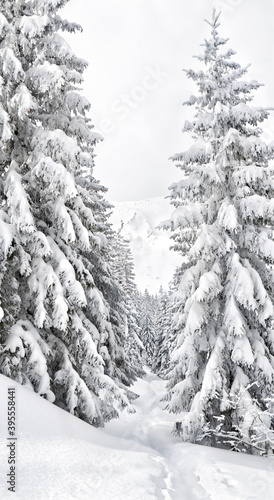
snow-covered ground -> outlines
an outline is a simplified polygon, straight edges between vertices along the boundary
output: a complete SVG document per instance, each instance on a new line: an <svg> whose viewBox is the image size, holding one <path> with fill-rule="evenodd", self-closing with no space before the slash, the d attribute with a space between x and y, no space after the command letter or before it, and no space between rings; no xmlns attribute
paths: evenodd
<svg viewBox="0 0 274 500"><path fill-rule="evenodd" d="M168 200L163 198L150 198L152 199L126 202L113 202L114 207L111 221L116 229L121 228L121 222L123 222L123 228L121 234L130 241L130 246L132 253L135 267L136 283L139 289L143 291L147 288L150 293L157 293L161 285L166 289L172 278L176 267L182 263L182 258L175 252L169 249L172 244L169 232L156 227L163 221L169 219L174 209L170 204Z"/></svg>
<svg viewBox="0 0 274 500"><path fill-rule="evenodd" d="M160 402L165 383L148 371L146 378L136 382L134 389L140 396L135 404L136 414L123 413L119 419L109 422L103 430L94 428L67 413L3 376L0 376L0 499L5 500L11 498L30 500L163 500L274 500L274 464L273 460L183 443L170 433L176 417L167 413ZM8 457L7 438L7 387L16 387L17 426L16 471L16 492L12 494L7 488Z"/></svg>

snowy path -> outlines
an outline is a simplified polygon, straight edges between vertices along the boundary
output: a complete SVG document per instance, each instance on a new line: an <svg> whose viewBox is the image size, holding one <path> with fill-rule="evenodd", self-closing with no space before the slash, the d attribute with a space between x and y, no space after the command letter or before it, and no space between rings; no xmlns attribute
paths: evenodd
<svg viewBox="0 0 274 500"><path fill-rule="evenodd" d="M113 435L120 436L144 444L150 448L151 459L161 466L161 477L155 482L157 490L156 498L169 500L244 500L274 500L274 462L270 460L190 444L182 443L180 439L171 435L172 426L179 416L171 415L163 409L165 405L160 402L166 383L149 371L144 380L139 380L132 389L140 396L135 404L136 414L132 415L124 413L119 420L111 421L105 429ZM161 479L165 482L164 488Z"/></svg>
<svg viewBox="0 0 274 500"><path fill-rule="evenodd" d="M0 376L0 500L13 498L23 500L259 500L274 500L274 461L195 445L185 444L170 434L175 417L162 410L161 396L165 383L149 372L144 380L138 380L133 389L140 395L134 406L136 410L135 414L122 413L121 418L110 422L104 430L95 429L63 411L5 377ZM7 388L16 386L17 425L16 470L16 493L12 494L7 489L8 455L7 440Z"/></svg>
<svg viewBox="0 0 274 500"><path fill-rule="evenodd" d="M157 499L171 500L176 499L188 500L189 497L181 495L185 488L180 479L180 476L165 456L165 444L178 443L182 443L179 439L172 436L171 433L174 421L179 418L169 414L161 409L164 405L160 402L161 396L164 391L165 382L161 380L149 371L144 380L140 380L134 385L133 389L140 397L136 401L134 406L136 410L135 414L122 413L120 419L112 421L106 425L106 431L112 435L119 436L147 447L152 463L157 464L160 476L154 479Z"/></svg>

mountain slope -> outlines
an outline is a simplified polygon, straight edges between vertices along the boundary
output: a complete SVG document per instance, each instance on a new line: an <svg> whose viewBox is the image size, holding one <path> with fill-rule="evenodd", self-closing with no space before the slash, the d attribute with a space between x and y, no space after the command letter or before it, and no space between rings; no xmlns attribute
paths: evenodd
<svg viewBox="0 0 274 500"><path fill-rule="evenodd" d="M171 280L176 266L180 265L182 261L181 257L170 249L171 244L170 233L157 228L161 221L168 219L173 209L167 200L162 198L150 198L152 199L128 202L113 202L114 207L111 219L115 229L120 229L122 224L121 234L129 240L135 266L136 279L136 283L139 289L143 291L147 288L150 293L157 293L161 285L166 289Z"/></svg>

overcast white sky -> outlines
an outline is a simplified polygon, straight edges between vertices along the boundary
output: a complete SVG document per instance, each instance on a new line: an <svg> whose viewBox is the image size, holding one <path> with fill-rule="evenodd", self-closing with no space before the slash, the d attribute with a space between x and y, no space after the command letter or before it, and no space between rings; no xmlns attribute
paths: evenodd
<svg viewBox="0 0 274 500"><path fill-rule="evenodd" d="M231 38L227 46L237 51L235 59L243 65L252 64L248 72L247 79L256 79L266 85L257 92L256 104L274 107L274 0L72 0L60 12L62 17L80 23L84 29L83 33L65 37L78 55L90 62L85 74L84 94L92 104L91 115L95 128L103 134L105 141L96 148L97 155L95 175L109 190L108 199L112 201L127 201L167 195L169 185L180 178L180 173L168 158L175 153L187 148L186 137L181 131L184 121L193 115L193 110L181 106L191 93L196 93L195 85L186 78L182 68L199 68L199 62L192 57L201 52L200 45L210 32L209 26L204 22L204 18L210 19L213 6L221 7L222 12L220 32L222 36ZM266 133L266 139L274 140L274 111L273 118L269 123Z"/></svg>

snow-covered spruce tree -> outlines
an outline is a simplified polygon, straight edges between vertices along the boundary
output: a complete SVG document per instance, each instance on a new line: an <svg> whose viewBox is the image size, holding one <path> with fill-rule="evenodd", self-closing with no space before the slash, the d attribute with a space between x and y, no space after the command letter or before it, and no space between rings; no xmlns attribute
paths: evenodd
<svg viewBox="0 0 274 500"><path fill-rule="evenodd" d="M121 234L121 229L112 235L112 266L116 279L120 285L119 304L115 309L120 309L126 334L125 338L124 347L125 354L130 360L131 374L129 378L134 380L138 377L142 377L144 374L143 368L145 348L140 338L141 329L139 325L140 319L140 311L137 310L138 298L138 293L135 281L134 266L133 259L128 241Z"/></svg>
<svg viewBox="0 0 274 500"><path fill-rule="evenodd" d="M156 331L155 345L153 354L152 371L161 377L165 378L167 372L170 364L170 354L171 350L170 339L171 325L172 321L171 308L173 303L171 301L171 296L169 292L165 292L161 287L159 291L158 298L158 309L156 313L155 324L156 324L155 333Z"/></svg>
<svg viewBox="0 0 274 500"><path fill-rule="evenodd" d="M146 353L146 362L148 366L152 366L154 358L155 348L155 344L157 336L156 329L156 317L159 306L157 297L150 295L147 288L144 293L140 297L139 302L140 316L139 320L140 330L140 337L145 349Z"/></svg>
<svg viewBox="0 0 274 500"><path fill-rule="evenodd" d="M160 287L158 298L159 308L156 314L156 332L155 343L152 362L152 371L158 375L160 375L163 370L163 366L167 363L165 363L168 354L166 351L165 339L167 334L166 329L166 316L167 310L168 294Z"/></svg>
<svg viewBox="0 0 274 500"><path fill-rule="evenodd" d="M88 309L87 316L91 318L100 332L102 332L97 346L97 350L104 360L104 371L108 375L120 386L125 390L127 395L130 399L137 397L127 387L131 385L136 379L136 374L131 357L128 354L125 348L127 344L127 332L125 314L125 304L130 298L126 297L116 273L115 256L120 245L120 238L114 231L108 221L111 205L103 199L102 194L103 188L93 181L93 185L97 192L97 196L90 197L89 204L95 217L96 223L94 229L96 234L104 234L104 244L96 248L93 252L88 254L85 260L85 265L90 268L96 286L103 296L108 308L108 320L100 314L96 314L96 310ZM140 362L137 367L140 369Z"/></svg>
<svg viewBox="0 0 274 500"><path fill-rule="evenodd" d="M115 372L112 379L104 372L103 345L111 358L115 350L109 305L95 282L103 266L103 248L108 245L106 237L102 232L103 213L102 189L93 178L93 148L100 136L94 133L86 114L90 104L78 92L86 62L76 57L58 31L74 31L80 27L62 20L56 11L68 1L36 0L15 2L7 0L0 6L0 75L1 94L0 101L1 131L1 270L1 372L23 384L28 384L39 394L88 422L98 426L118 414L117 410L129 404L123 387L117 385ZM101 263L98 270L93 264L93 260ZM9 287L10 297L5 296Z"/></svg>
<svg viewBox="0 0 274 500"><path fill-rule="evenodd" d="M158 305L155 323L156 323L156 338L152 370L164 379L167 379L169 374L172 370L174 363L172 359L172 354L177 342L177 336L176 325L177 321L180 316L181 301L177 291L177 286L182 272L181 268L177 268L174 274L173 279L170 283L168 292L161 291L160 288L158 299Z"/></svg>
<svg viewBox="0 0 274 500"><path fill-rule="evenodd" d="M269 110L251 105L252 92L260 87L257 81L248 82L242 78L248 70L233 61L234 50L222 50L227 41L218 35L219 15L214 10L211 25L211 38L204 43L204 53L197 58L205 65L204 70L197 71L189 70L186 75L198 85L198 95L190 97L187 105L195 106L194 122L185 122L184 131L193 133L194 143L187 151L173 157L185 175L180 182L171 186L171 201L176 207L169 222L163 224L173 229L176 248L188 257L179 283L177 295L180 299L175 327L177 334L177 344L173 356L174 367L169 375L168 392L168 407L171 412L188 411L182 422L182 438L196 442L206 434L211 444L215 445L215 429L222 420L222 439L229 441L229 436L236 430L243 449L248 451L265 450L273 439L273 423L267 411L267 401L273 397L274 383L274 275L273 271L274 257L273 227L274 223L274 169L270 162L273 157L273 146L267 146L260 137L262 131L259 126L269 115ZM260 433L268 438L254 449L252 444ZM234 404L238 397L244 393L240 405Z"/></svg>
<svg viewBox="0 0 274 500"><path fill-rule="evenodd" d="M160 329L163 328L164 332L163 340L159 352L161 367L159 374L161 377L167 379L175 364L173 360L172 354L177 344L178 331L180 332L181 325L180 321L182 312L184 305L181 300L180 293L178 288L185 265L185 264L176 268L173 278L169 286L169 292L167 300L164 306L163 312L160 317Z"/></svg>

